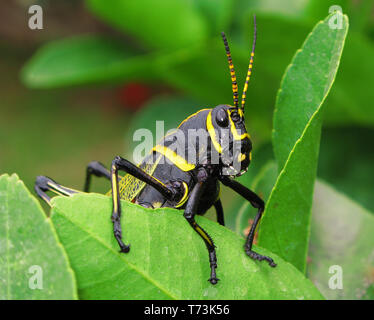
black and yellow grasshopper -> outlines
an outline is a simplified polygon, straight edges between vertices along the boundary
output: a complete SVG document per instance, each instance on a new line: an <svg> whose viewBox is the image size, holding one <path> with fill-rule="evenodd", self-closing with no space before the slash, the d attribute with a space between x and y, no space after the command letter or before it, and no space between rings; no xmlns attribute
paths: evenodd
<svg viewBox="0 0 374 320"><path fill-rule="evenodd" d="M273 260L269 257L258 254L252 250L252 246L256 229L264 209L264 201L253 192L233 179L246 172L250 163L252 146L249 134L247 132L244 119L244 109L247 89L251 74L256 41L256 20L254 20L254 38L248 71L243 91L241 105L239 107L237 82L229 47L224 32L222 35L228 60L232 83L234 105L219 105L212 109L203 109L183 120L176 131L165 136L152 150L139 165L135 165L120 156L115 157L109 170L99 162L91 162L87 167L86 179L84 191L89 192L91 176L104 177L111 181L111 189L109 193L113 200L112 218L114 234L122 253L128 253L131 245L126 245L122 240L120 198L143 206L153 208L170 207L184 210L184 217L190 225L203 240L208 250L211 273L209 281L215 285L219 280L216 275L217 262L214 242L207 232L198 225L195 220L195 214L203 215L210 207L215 206L218 222L224 226L224 216L221 201L219 196L220 182L232 189L251 203L258 211L244 245L245 253L250 257L257 260L266 260L272 268L276 266ZM46 176L38 176L35 185L36 193L49 204L51 198L44 192L51 191L61 195L69 196L79 191L62 186ZM189 140L191 132L200 131L199 140ZM126 171L126 175L119 180L118 171Z"/></svg>

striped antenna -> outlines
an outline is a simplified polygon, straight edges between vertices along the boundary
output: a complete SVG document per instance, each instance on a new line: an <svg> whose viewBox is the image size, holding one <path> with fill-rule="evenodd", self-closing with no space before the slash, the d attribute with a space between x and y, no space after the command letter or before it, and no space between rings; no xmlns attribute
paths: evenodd
<svg viewBox="0 0 374 320"><path fill-rule="evenodd" d="M233 97L234 103L234 107L237 108L239 107L238 96L238 87L236 77L231 55L229 46L224 32L221 33L225 47L227 57L229 65L230 72L232 84Z"/></svg>
<svg viewBox="0 0 374 320"><path fill-rule="evenodd" d="M244 113L244 109L246 98L246 93L248 88L248 84L250 80L251 74L252 73L253 61L255 50L257 34L256 17L254 14L254 37L253 41L252 48L248 70L246 79L245 84L243 90L242 98L241 107Z"/></svg>

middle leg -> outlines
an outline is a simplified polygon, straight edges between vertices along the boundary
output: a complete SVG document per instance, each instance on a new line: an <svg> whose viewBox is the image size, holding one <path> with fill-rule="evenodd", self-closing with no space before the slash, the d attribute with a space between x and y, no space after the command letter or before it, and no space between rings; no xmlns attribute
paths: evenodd
<svg viewBox="0 0 374 320"><path fill-rule="evenodd" d="M86 176L84 188L84 192L89 192L91 181L91 179L92 175L93 175L97 177L104 177L109 180L110 180L110 173L109 171L104 165L97 161L92 161L87 165L86 172Z"/></svg>
<svg viewBox="0 0 374 320"><path fill-rule="evenodd" d="M216 255L215 246L212 239L206 231L197 224L195 220L195 216L197 212L198 205L204 186L204 182L198 182L193 189L189 198L186 205L184 216L191 226L199 235L204 241L209 253L209 258L211 273L209 281L214 285L220 280L216 277L217 260Z"/></svg>

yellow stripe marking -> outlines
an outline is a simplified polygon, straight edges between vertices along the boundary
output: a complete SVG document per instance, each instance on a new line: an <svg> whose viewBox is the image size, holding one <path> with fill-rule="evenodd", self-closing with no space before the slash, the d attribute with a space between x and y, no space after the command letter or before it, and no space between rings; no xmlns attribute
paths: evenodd
<svg viewBox="0 0 374 320"><path fill-rule="evenodd" d="M238 155L238 162L241 162L245 160L246 159L246 155L241 153Z"/></svg>
<svg viewBox="0 0 374 320"><path fill-rule="evenodd" d="M209 243L212 247L213 245L213 244L209 238L207 236L203 230L198 226L197 225L196 223L195 225L195 230Z"/></svg>
<svg viewBox="0 0 374 320"><path fill-rule="evenodd" d="M152 150L162 154L178 167L180 169L183 171L189 171L194 169L196 165L188 163L184 158L180 156L170 149L165 146L157 145L152 149Z"/></svg>
<svg viewBox="0 0 374 320"><path fill-rule="evenodd" d="M153 201L152 205L154 209L159 208L161 207L162 203L160 202L156 202L158 201L154 202Z"/></svg>
<svg viewBox="0 0 374 320"><path fill-rule="evenodd" d="M248 133L244 133L240 135L239 135L237 131L234 123L232 119L231 118L231 111L229 110L228 109L229 113L229 119L231 124L230 128L232 133L235 140L242 140L246 138L250 139L250 137Z"/></svg>
<svg viewBox="0 0 374 320"><path fill-rule="evenodd" d="M64 196L67 195L58 190L54 184L53 185L49 182L46 183L52 188L54 192L58 194L59 195Z"/></svg>
<svg viewBox="0 0 374 320"><path fill-rule="evenodd" d="M113 211L118 212L118 203L117 198L118 192L116 180L116 175L113 171L112 176L112 185L113 193L112 191L113 199L113 204L114 206ZM116 170L114 166L111 168L114 170Z"/></svg>
<svg viewBox="0 0 374 320"><path fill-rule="evenodd" d="M216 135L215 130L213 125L211 116L212 112L213 111L210 111L207 117L206 124L208 132L212 140L214 146L218 153L222 154L222 147L218 141Z"/></svg>
<svg viewBox="0 0 374 320"><path fill-rule="evenodd" d="M212 109L207 108L205 109L203 109L196 112L192 114L185 119L179 124L178 128L187 121L191 118L195 116L201 112L203 111L210 110Z"/></svg>
<svg viewBox="0 0 374 320"><path fill-rule="evenodd" d="M185 190L185 192L182 198L175 207L177 208L182 206L187 200L188 199L188 195L189 189L188 191L188 186L184 181L183 183Z"/></svg>
<svg viewBox="0 0 374 320"><path fill-rule="evenodd" d="M65 187L61 187L55 184L48 181L47 183L54 191L55 192L61 195L70 195L68 191L74 192L78 193L79 191L69 188Z"/></svg>

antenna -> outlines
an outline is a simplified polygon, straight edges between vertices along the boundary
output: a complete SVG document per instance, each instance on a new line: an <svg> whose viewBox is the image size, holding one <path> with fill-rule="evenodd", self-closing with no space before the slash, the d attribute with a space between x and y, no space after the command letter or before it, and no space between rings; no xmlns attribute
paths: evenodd
<svg viewBox="0 0 374 320"><path fill-rule="evenodd" d="M238 87L236 77L231 55L229 46L224 32L221 33L225 47L227 57L229 65L230 72L232 84L233 97L235 109L239 107L238 98Z"/></svg>
<svg viewBox="0 0 374 320"><path fill-rule="evenodd" d="M242 98L241 107L244 113L244 109L246 98L246 93L248 88L248 84L250 80L251 74L252 73L253 61L255 50L257 34L256 17L254 14L254 36L253 41L252 48L249 65L245 83L243 90Z"/></svg>

